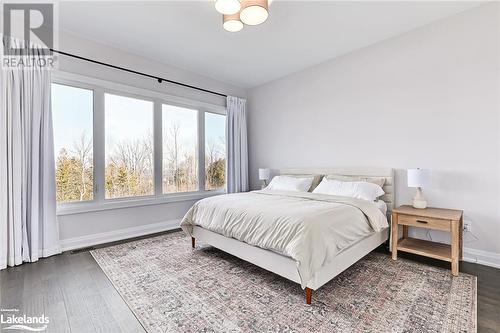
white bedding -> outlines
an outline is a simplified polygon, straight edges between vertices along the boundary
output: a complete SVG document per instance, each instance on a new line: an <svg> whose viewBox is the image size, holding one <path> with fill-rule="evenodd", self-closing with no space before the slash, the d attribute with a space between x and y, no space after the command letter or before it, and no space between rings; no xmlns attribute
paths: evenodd
<svg viewBox="0 0 500 333"><path fill-rule="evenodd" d="M193 225L266 249L278 252L295 260L303 289L320 268L327 263L341 251L372 233L389 227L386 217L375 203L358 199L319 194L264 190L251 192L216 196L197 201L181 221L181 228L192 236Z"/></svg>
<svg viewBox="0 0 500 333"><path fill-rule="evenodd" d="M386 202L383 202L385 201L378 199L380 200L375 201L374 203L381 211L384 215L385 217L387 214L387 210L388 208Z"/></svg>

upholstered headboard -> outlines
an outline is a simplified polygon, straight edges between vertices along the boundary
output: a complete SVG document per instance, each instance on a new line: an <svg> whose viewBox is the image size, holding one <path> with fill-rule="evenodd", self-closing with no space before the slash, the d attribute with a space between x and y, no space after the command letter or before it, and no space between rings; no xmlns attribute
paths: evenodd
<svg viewBox="0 0 500 333"><path fill-rule="evenodd" d="M373 177L385 178L385 183L383 189L386 194L380 198L387 204L388 214L392 212L395 202L394 169L390 168L364 167L353 167L351 168L308 168L284 169L278 170L278 174L287 174L291 175L298 174L305 175L303 174L328 175L350 176Z"/></svg>

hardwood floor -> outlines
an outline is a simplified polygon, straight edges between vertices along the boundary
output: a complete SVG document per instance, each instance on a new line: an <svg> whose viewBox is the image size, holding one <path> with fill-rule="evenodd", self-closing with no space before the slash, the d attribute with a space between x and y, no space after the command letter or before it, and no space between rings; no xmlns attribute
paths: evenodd
<svg viewBox="0 0 500 333"><path fill-rule="evenodd" d="M44 259L38 262L7 269L0 272L0 309L19 309L21 313L37 316L44 314L49 317L50 321L46 332L145 332L138 321L94 260L88 251L76 254L67 253Z"/></svg>
<svg viewBox="0 0 500 333"><path fill-rule="evenodd" d="M6 269L0 272L0 309L8 309L17 308L22 313L39 316L43 313L51 319L47 332L144 332L143 328L102 271L92 257L88 251L74 254L67 253L44 259L37 262ZM462 262L460 267L461 272L465 272L478 276L478 333L500 332L500 270L476 264ZM447 263L398 252L400 256L432 265L448 267ZM386 252L382 247L377 251Z"/></svg>

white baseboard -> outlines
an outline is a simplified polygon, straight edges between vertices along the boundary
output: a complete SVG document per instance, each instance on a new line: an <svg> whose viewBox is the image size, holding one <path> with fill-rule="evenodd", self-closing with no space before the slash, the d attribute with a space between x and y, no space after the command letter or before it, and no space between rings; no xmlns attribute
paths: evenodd
<svg viewBox="0 0 500 333"><path fill-rule="evenodd" d="M500 268L500 254L498 253L491 252L473 249L471 248L463 248L463 260L468 262L482 264L480 265L492 266L490 267Z"/></svg>
<svg viewBox="0 0 500 333"><path fill-rule="evenodd" d="M100 233L60 240L62 251L67 251L111 242L123 240L169 230L172 230L180 227L180 219L175 220L171 220L158 223L144 225Z"/></svg>

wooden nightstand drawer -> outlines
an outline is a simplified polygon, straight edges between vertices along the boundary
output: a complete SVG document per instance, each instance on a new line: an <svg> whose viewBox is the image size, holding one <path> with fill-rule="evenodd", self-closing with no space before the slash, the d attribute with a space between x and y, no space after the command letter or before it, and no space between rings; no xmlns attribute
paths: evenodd
<svg viewBox="0 0 500 333"><path fill-rule="evenodd" d="M412 226L417 227L422 227L426 228L446 231L450 231L450 224L451 226L450 220L439 219L409 215L400 214L398 217L398 223L402 225Z"/></svg>

